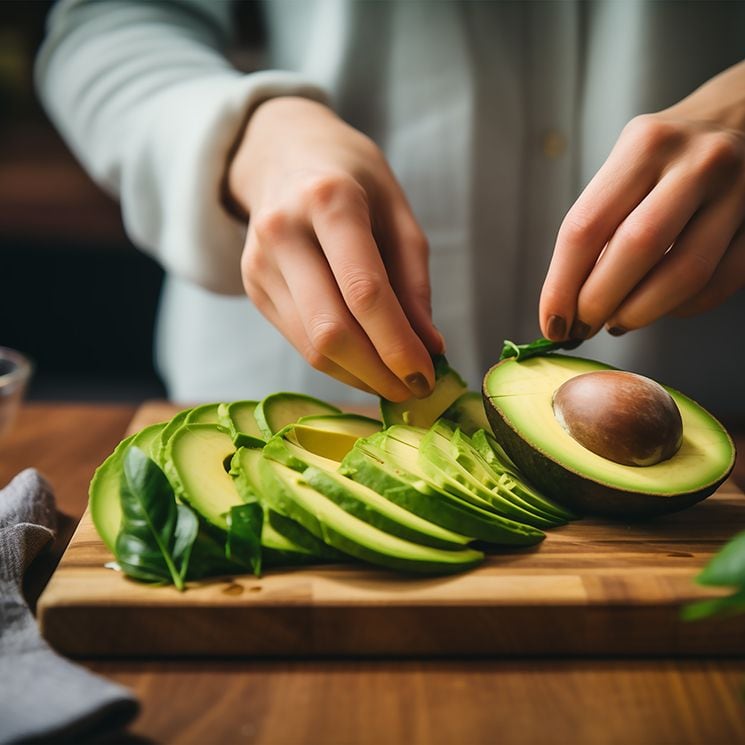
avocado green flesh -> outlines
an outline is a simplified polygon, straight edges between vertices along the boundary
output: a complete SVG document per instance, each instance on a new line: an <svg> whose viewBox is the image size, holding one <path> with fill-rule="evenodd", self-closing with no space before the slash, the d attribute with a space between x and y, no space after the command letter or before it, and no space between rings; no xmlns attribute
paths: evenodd
<svg viewBox="0 0 745 745"><path fill-rule="evenodd" d="M444 356L438 355L433 359L435 374L435 385L431 393L427 398L419 399L413 397L403 402L397 403L382 398L380 404L382 420L387 427L396 424L404 424L426 428L430 426L467 390L466 384L455 371L450 368Z"/></svg>
<svg viewBox="0 0 745 745"><path fill-rule="evenodd" d="M191 409L184 409L179 412L170 420L166 424L161 433L157 443L155 444L153 452L153 459L162 469L164 465L166 447L170 438L184 423Z"/></svg>
<svg viewBox="0 0 745 745"><path fill-rule="evenodd" d="M226 513L233 507L244 503L224 464L233 455L235 448L231 438L226 432L212 424L185 424L171 437L167 445L165 471L178 497L191 506L210 524L223 531L227 531Z"/></svg>
<svg viewBox="0 0 745 745"><path fill-rule="evenodd" d="M725 429L698 404L674 390L666 388L677 404L683 421L683 440L680 450L670 459L648 467L626 466L606 459L586 449L567 434L554 417L551 403L553 394L565 381L581 373L612 368L594 361L558 355L536 357L520 362L506 360L488 371L484 384L484 396L493 405L492 427L510 428L517 439L540 455L585 479L628 492L651 496L668 497L702 490L721 482L731 470L734 460L734 447ZM530 478L534 469L526 455L521 456L522 445L507 447L507 442L502 438L509 455ZM536 473L536 483L541 474Z"/></svg>
<svg viewBox="0 0 745 745"><path fill-rule="evenodd" d="M258 427L263 437L267 440L287 425L295 422L302 417L323 414L337 414L342 413L338 408L320 400L303 394L293 393L275 393L264 398L256 407L254 414Z"/></svg>
<svg viewBox="0 0 745 745"><path fill-rule="evenodd" d="M243 434L261 440L263 436L259 428L254 415L255 410L259 402L252 400L243 400L220 405L220 423L228 429L234 439L239 434Z"/></svg>
<svg viewBox="0 0 745 745"><path fill-rule="evenodd" d="M220 403L206 403L198 406L190 410L185 419L186 424L204 423L209 424L219 424L218 408Z"/></svg>
<svg viewBox="0 0 745 745"><path fill-rule="evenodd" d="M436 485L456 496L491 510L504 517L539 528L556 526L557 521L525 508L499 493L492 491L447 453L444 448L451 445L435 427L427 431L417 431L398 424L386 431L387 436L418 451L419 456L418 460L423 473ZM396 443L389 443L388 449L397 449Z"/></svg>
<svg viewBox="0 0 745 745"><path fill-rule="evenodd" d="M483 399L481 393L477 391L468 391L462 395L442 414L442 418L451 422L461 429L466 435L470 436L480 429L491 431L490 426L484 408Z"/></svg>
<svg viewBox="0 0 745 745"><path fill-rule="evenodd" d="M314 415L301 417L296 423L328 433L342 433L357 438L370 436L383 428L382 422L372 418L360 415L350 414L336 414L334 415Z"/></svg>
<svg viewBox="0 0 745 745"><path fill-rule="evenodd" d="M315 454L333 461L340 462L354 445L359 437L342 432L322 430L296 422L291 428L291 436L300 447Z"/></svg>
<svg viewBox="0 0 745 745"><path fill-rule="evenodd" d="M261 539L262 547L269 550L264 557L269 565L279 565L287 563L305 563L340 560L342 555L316 538L301 525L270 508L261 490L261 484L258 473L259 463L263 457L260 449L241 448L236 451L231 462L230 474L242 499L247 502L259 500L264 508L264 520Z"/></svg>
<svg viewBox="0 0 745 745"><path fill-rule="evenodd" d="M121 521L120 487L124 455L129 445L135 445L144 451L149 457L153 457L152 452L159 441L159 437L167 423L163 422L147 426L139 432L124 439L96 471L89 487L89 502L92 520L100 536L108 548L113 552Z"/></svg>
<svg viewBox="0 0 745 745"><path fill-rule="evenodd" d="M265 493L275 509L302 524L308 530L326 543L354 557L379 565L404 571L428 573L447 573L461 571L476 565L482 561L483 553L469 549L450 551L414 543L386 533L350 514L306 483L302 474L273 461L263 460L260 465L261 478Z"/></svg>
<svg viewBox="0 0 745 745"><path fill-rule="evenodd" d="M445 549L459 549L474 539L442 528L400 507L366 486L342 475L310 468L304 472L303 477L308 484L351 514L388 533L410 541Z"/></svg>
<svg viewBox="0 0 745 745"><path fill-rule="evenodd" d="M520 524L513 523L442 491L434 489L405 470L395 466L388 455L362 440L346 457L340 466L340 472L352 479L367 486L401 507L449 530L494 544L530 545L538 542L544 537L541 532Z"/></svg>
<svg viewBox="0 0 745 745"><path fill-rule="evenodd" d="M300 471L311 465L327 470L334 471L338 466L338 462L301 447L295 440L292 432L294 425L290 425L269 440L263 450L265 457L283 464Z"/></svg>

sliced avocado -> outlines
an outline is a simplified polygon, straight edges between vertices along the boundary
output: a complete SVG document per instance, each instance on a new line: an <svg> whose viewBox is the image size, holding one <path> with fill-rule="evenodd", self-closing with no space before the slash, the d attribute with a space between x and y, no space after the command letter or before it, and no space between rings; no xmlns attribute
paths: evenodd
<svg viewBox="0 0 745 745"><path fill-rule="evenodd" d="M436 489L432 485L417 478L386 454L368 441L360 441L345 458L340 467L340 472L360 483L364 484L397 505L429 521L460 534L473 536L477 539L491 544L522 545L533 545L543 539L543 533L530 527L504 519L446 492Z"/></svg>
<svg viewBox="0 0 745 745"><path fill-rule="evenodd" d="M576 520L577 516L565 507L538 492L526 479L497 442L492 435L483 430L479 430L470 438L466 437L460 432L460 436L467 440L493 472L498 481L508 477L511 489L527 503L564 521Z"/></svg>
<svg viewBox="0 0 745 745"><path fill-rule="evenodd" d="M435 574L455 573L472 567L484 560L481 552L466 548L450 551L414 543L386 533L368 524L345 511L331 500L308 485L303 475L275 461L263 459L259 468L263 487L262 491L277 511L299 522L319 539L353 557L375 564L402 571Z"/></svg>
<svg viewBox="0 0 745 745"><path fill-rule="evenodd" d="M263 450L264 456L301 472L311 464L325 470L336 470L338 462L307 450L300 446L294 438L292 432L294 425L289 425L269 440Z"/></svg>
<svg viewBox="0 0 745 745"><path fill-rule="evenodd" d="M237 447L258 447L265 441L255 419L254 412L259 402L252 400L244 400L227 403L221 403L218 407L219 424L228 430Z"/></svg>
<svg viewBox="0 0 745 745"><path fill-rule="evenodd" d="M178 498L192 507L210 525L222 531L227 531L226 515L232 507L244 503L226 468L236 449L229 434L215 424L184 424L171 436L166 447L164 470L170 481Z"/></svg>
<svg viewBox="0 0 745 745"><path fill-rule="evenodd" d="M332 405L313 397L298 393L286 392L278 392L265 397L255 408L254 415L259 429L264 439L268 440L288 424L293 423L302 417L311 415L340 414L341 410Z"/></svg>
<svg viewBox="0 0 745 745"><path fill-rule="evenodd" d="M220 422L218 413L219 403L206 403L195 407L189 411L184 422L187 424L206 423L211 424L219 424Z"/></svg>
<svg viewBox="0 0 745 745"><path fill-rule="evenodd" d="M552 402L553 394L564 382L583 373L614 368L595 361L556 354L548 354L518 361L514 358L506 359L491 368L484 378L483 395L488 417L495 435L512 461L542 493L577 512L624 518L649 517L685 508L713 493L729 474L734 464L735 450L731 439L722 425L697 403L673 389L665 388L677 404L683 423L683 440L679 451L668 460L646 467L622 465L594 453L582 446L565 431L554 416Z"/></svg>
<svg viewBox="0 0 745 745"><path fill-rule="evenodd" d="M105 545L113 552L121 521L120 486L124 454L129 445L135 445L152 458L152 452L166 423L151 424L133 435L122 440L111 454L96 470L89 487L89 502L92 520Z"/></svg>
<svg viewBox="0 0 745 745"><path fill-rule="evenodd" d="M445 356L439 355L433 358L435 374L435 385L431 394L423 399L411 398L403 402L397 403L382 398L380 404L382 419L385 425L402 424L427 428L438 418L467 390L467 386L460 376L448 364Z"/></svg>
<svg viewBox="0 0 745 745"><path fill-rule="evenodd" d="M296 442L302 448L316 454L334 461L340 462L346 454L354 445L358 437L343 432L322 430L299 423L290 426L288 437Z"/></svg>
<svg viewBox="0 0 745 745"><path fill-rule="evenodd" d="M503 516L535 527L546 528L553 527L564 522L542 512L532 509L500 482L493 479L490 471L481 467L475 458L469 458L465 461L473 470L466 467L457 459L458 453L452 449L450 441L446 439L433 427L423 435L419 449L420 462L425 472L435 481L441 481L442 487L458 496L464 495L466 491L486 501L494 511Z"/></svg>
<svg viewBox="0 0 745 745"><path fill-rule="evenodd" d="M175 431L183 425L191 409L183 409L176 414L169 420L164 428L161 432L158 442L154 446L152 458L162 469L164 466L165 451L168 441Z"/></svg>
<svg viewBox="0 0 745 745"><path fill-rule="evenodd" d="M445 549L460 549L474 539L437 526L409 511L400 507L366 486L340 474L309 467L303 474L303 479L312 487L330 499L348 513L385 532L413 542Z"/></svg>
<svg viewBox="0 0 745 745"><path fill-rule="evenodd" d="M484 408L482 394L477 391L468 391L463 394L442 414L442 418L451 422L467 435L471 436L480 429L491 431L490 426Z"/></svg>
<svg viewBox="0 0 745 745"><path fill-rule="evenodd" d="M343 414L319 415L305 416L300 418L297 423L325 432L333 432L345 434L359 438L368 436L383 429L383 425L380 420L357 414L341 413Z"/></svg>
<svg viewBox="0 0 745 745"><path fill-rule="evenodd" d="M334 561L344 558L343 554L320 541L301 525L270 508L261 493L261 487L258 477L258 464L263 456L260 449L239 448L232 458L230 472L239 493L244 501L260 500L264 509L264 520L261 539L262 546L265 550L263 558L267 566L276 566Z"/></svg>

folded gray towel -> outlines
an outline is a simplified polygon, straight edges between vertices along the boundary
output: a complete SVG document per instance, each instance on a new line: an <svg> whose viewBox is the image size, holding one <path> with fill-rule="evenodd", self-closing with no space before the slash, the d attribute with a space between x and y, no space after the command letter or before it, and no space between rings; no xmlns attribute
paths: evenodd
<svg viewBox="0 0 745 745"><path fill-rule="evenodd" d="M43 478L32 468L19 474L0 494L0 743L37 742L81 742L105 732L120 729L136 715L139 704L128 690L96 675L56 654L40 636L35 620L24 600L21 587L24 572L35 556L54 536L56 517L53 492Z"/></svg>

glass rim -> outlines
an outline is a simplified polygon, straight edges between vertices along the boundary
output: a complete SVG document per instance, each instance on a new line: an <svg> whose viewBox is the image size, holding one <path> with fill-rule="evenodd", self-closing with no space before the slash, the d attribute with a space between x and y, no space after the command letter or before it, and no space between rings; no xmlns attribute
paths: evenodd
<svg viewBox="0 0 745 745"><path fill-rule="evenodd" d="M30 359L20 352L11 348L0 346L0 360L5 359L15 366L14 368L4 374L0 373L0 389L19 381L23 382L27 381L31 374L33 365Z"/></svg>

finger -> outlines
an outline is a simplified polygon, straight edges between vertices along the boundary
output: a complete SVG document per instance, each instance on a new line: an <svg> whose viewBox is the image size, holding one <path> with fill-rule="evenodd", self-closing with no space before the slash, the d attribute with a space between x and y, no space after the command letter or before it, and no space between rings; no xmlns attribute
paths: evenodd
<svg viewBox="0 0 745 745"><path fill-rule="evenodd" d="M429 271L429 248L427 238L419 226L402 192L398 189L389 206L383 237L378 242L391 285L411 325L431 355L444 353L445 349L444 338L432 321L430 276Z"/></svg>
<svg viewBox="0 0 745 745"><path fill-rule="evenodd" d="M702 290L675 309L672 314L679 317L686 317L703 313L714 308L745 287L745 225L739 229L708 283Z"/></svg>
<svg viewBox="0 0 745 745"><path fill-rule="evenodd" d="M639 117L628 125L606 161L568 212L559 230L554 251L542 290L539 306L539 318L542 331L547 338L558 341L568 337L573 324L580 290L612 235L627 216L653 188L659 177L661 153L666 150L661 143L663 136L655 130L648 117Z"/></svg>
<svg viewBox="0 0 745 745"><path fill-rule="evenodd" d="M661 259L683 230L703 201L706 185L691 171L684 171L683 165L669 170L655 187L617 229L600 258L580 290L572 336L586 338L594 333L613 314L623 301Z"/></svg>
<svg viewBox="0 0 745 745"><path fill-rule="evenodd" d="M346 305L369 339L385 365L418 396L428 395L434 384L434 372L430 355L408 320L392 288L378 247L373 237L366 197L361 187L350 181L330 181L324 191L318 190L312 212L312 225Z"/></svg>
<svg viewBox="0 0 745 745"><path fill-rule="evenodd" d="M316 369L346 384L371 394L377 395L373 389L332 361L319 355L312 345L306 333L298 310L286 284L280 275L276 272L271 276L265 276L263 286L252 286L250 297L255 306L270 323L275 326L305 359Z"/></svg>
<svg viewBox="0 0 745 745"><path fill-rule="evenodd" d="M310 345L302 353L313 366L320 369L325 364L324 359L329 360L389 400L400 401L410 397L412 393L384 364L366 335L347 308L320 248L315 244L305 226L291 224L275 216L271 219L260 217L256 228L260 243L271 247L271 253L292 300L291 305L297 308L301 323ZM285 313L284 307L277 307L281 316Z"/></svg>
<svg viewBox="0 0 745 745"><path fill-rule="evenodd" d="M742 197L739 191L732 191L726 200L706 206L690 221L671 249L666 253L655 267L629 295L607 321L607 326L615 336L628 330L640 328L667 314L703 290L714 275L743 218Z"/></svg>

